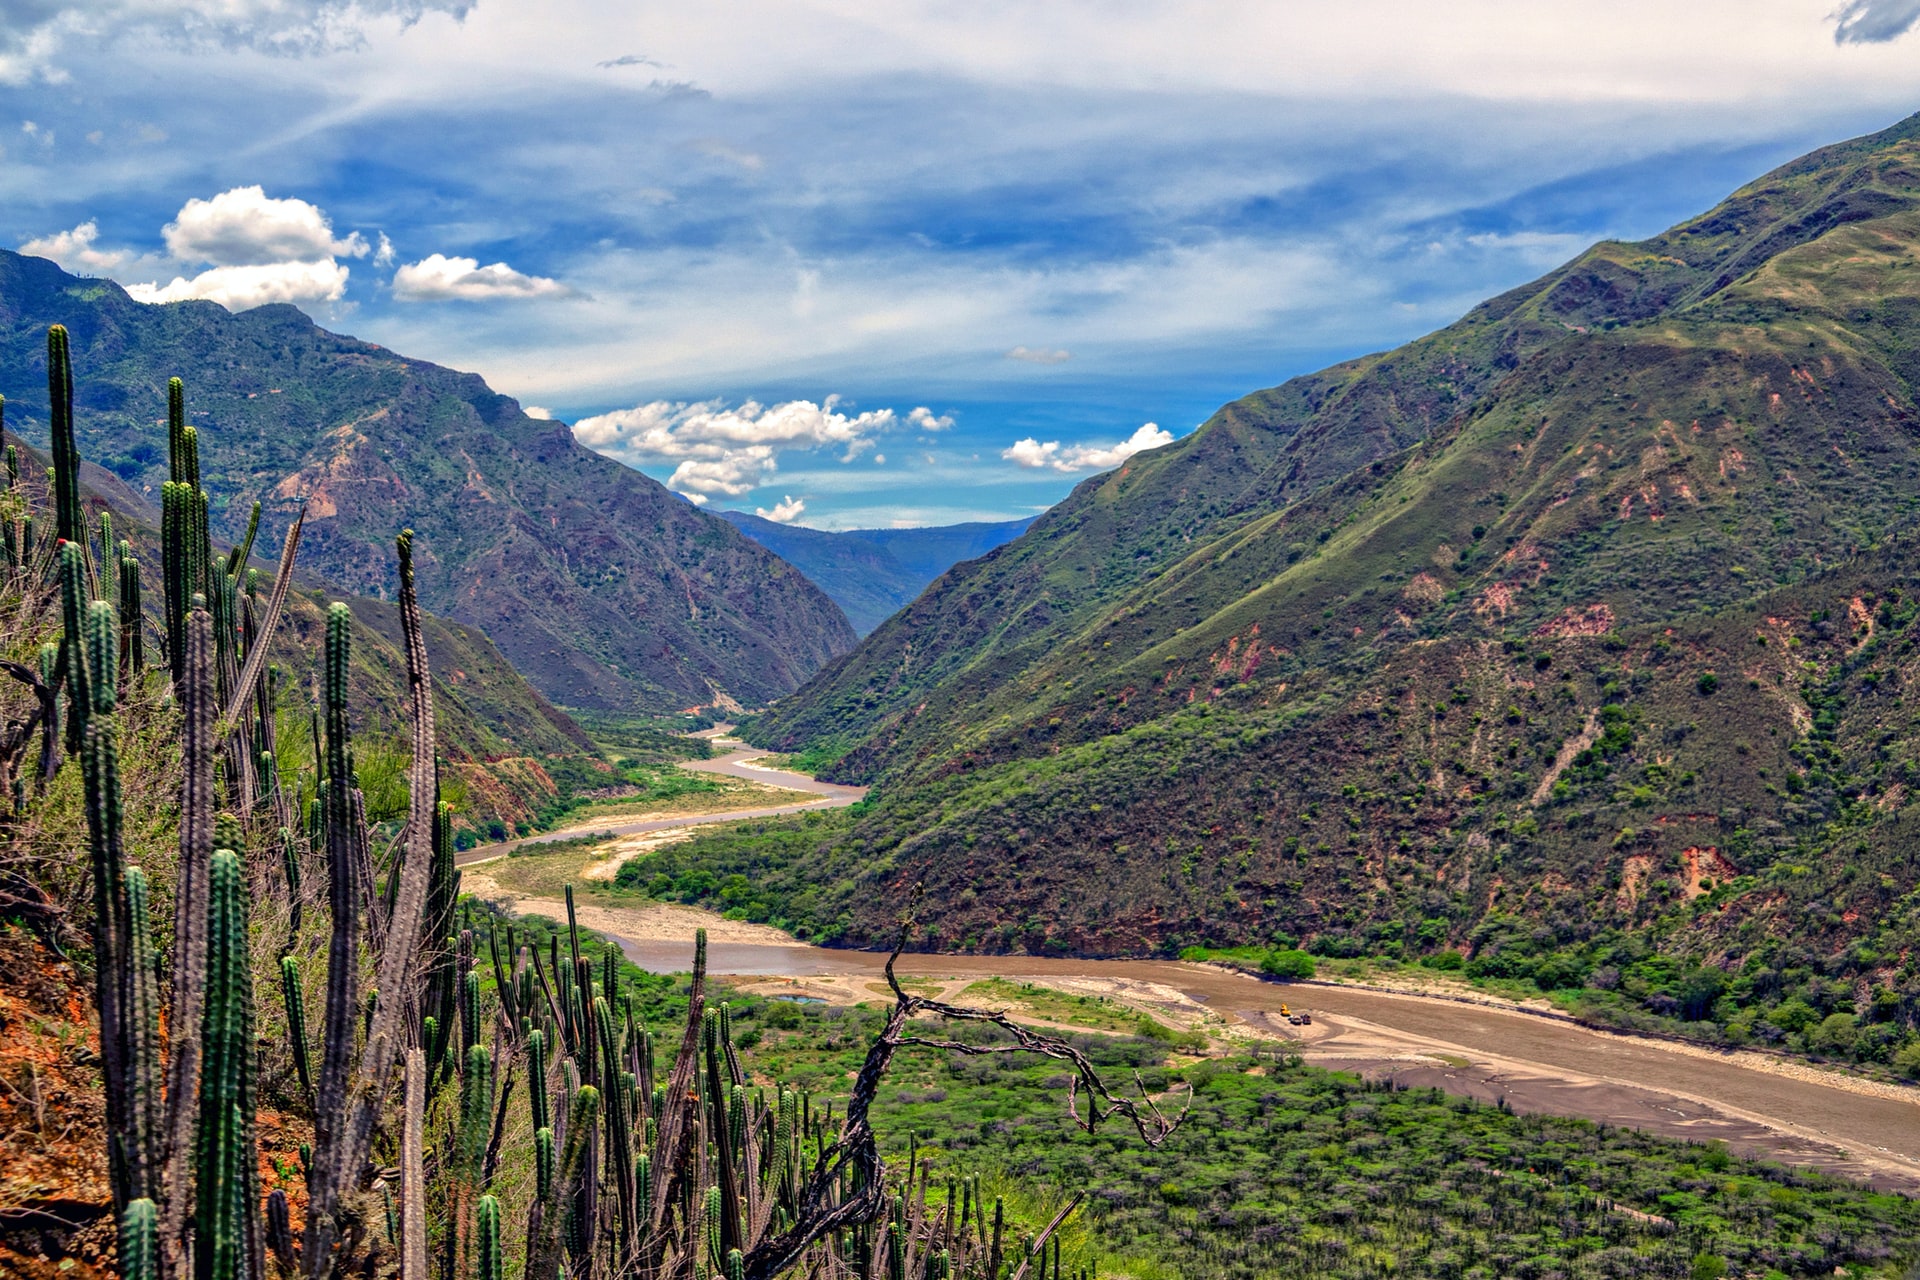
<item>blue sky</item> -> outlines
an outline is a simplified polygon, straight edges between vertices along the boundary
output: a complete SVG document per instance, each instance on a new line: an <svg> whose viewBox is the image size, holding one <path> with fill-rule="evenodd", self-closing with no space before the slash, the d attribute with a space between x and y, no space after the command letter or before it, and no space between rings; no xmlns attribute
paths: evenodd
<svg viewBox="0 0 1920 1280"><path fill-rule="evenodd" d="M1225 399L1424 332L1608 236L1641 237L1698 211L1774 163L1920 110L1920 0L1621 0L1604 6L1531 0L1357 0L1338 6L1235 0L933 3L929 0L688 3L239 0L31 0L0 15L0 240L121 281L147 299L294 300L326 325L486 376L497 388L574 424L582 439L703 500L831 528L1018 517L1041 509L1129 450L1184 435Z"/></svg>

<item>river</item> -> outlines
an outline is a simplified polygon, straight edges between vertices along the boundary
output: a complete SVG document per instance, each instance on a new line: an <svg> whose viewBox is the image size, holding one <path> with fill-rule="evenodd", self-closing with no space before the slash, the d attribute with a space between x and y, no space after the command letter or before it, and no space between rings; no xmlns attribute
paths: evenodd
<svg viewBox="0 0 1920 1280"><path fill-rule="evenodd" d="M1329 983L1272 983L1212 966L1173 961L908 954L899 961L900 973L933 977L999 976L1170 988L1262 1039L1295 1039L1308 1061L1492 1101L1503 1098L1514 1110L1576 1116L1697 1140L1717 1138L1746 1153L1846 1174L1888 1189L1920 1195L1920 1089L1856 1080L1785 1060L1603 1032L1517 1009ZM732 923L716 919L708 963L713 974L749 978L878 977L886 959L881 954L805 946L757 929L754 941L726 940ZM758 753L727 740L728 754L688 765L812 793L807 802L688 817L594 827L623 834L851 804L865 792L753 765ZM677 936L664 938L656 927L622 932L622 919L646 919L646 909L597 908L594 926L614 937L637 964L660 973L690 968L696 913L676 910ZM1314 1015L1311 1027L1293 1027L1277 1016L1283 1003ZM500 855L509 845L462 854L463 865Z"/></svg>

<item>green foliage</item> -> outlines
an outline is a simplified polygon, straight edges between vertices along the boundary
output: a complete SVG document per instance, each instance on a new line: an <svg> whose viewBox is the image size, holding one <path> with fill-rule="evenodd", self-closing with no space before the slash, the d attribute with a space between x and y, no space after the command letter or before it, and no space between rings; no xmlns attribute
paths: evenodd
<svg viewBox="0 0 1920 1280"><path fill-rule="evenodd" d="M1316 967L1313 957L1306 952L1296 949L1272 949L1261 961L1261 971L1271 976L1290 979L1312 979L1316 973Z"/></svg>

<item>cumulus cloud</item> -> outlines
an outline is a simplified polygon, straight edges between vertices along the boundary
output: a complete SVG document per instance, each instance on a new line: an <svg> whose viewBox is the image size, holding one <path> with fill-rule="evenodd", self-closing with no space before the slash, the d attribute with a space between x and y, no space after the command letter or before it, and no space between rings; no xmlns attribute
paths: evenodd
<svg viewBox="0 0 1920 1280"><path fill-rule="evenodd" d="M339 301L344 295L349 268L331 259L319 261L258 264L214 267L191 278L175 277L169 284L139 283L126 285L128 295L143 303L164 303L195 299L214 300L234 312L272 303L311 303Z"/></svg>
<svg viewBox="0 0 1920 1280"><path fill-rule="evenodd" d="M554 417L550 409L532 404L523 406L522 412L529 418L540 420L550 420Z"/></svg>
<svg viewBox="0 0 1920 1280"><path fill-rule="evenodd" d="M523 299L565 295L571 291L554 279L524 274L498 262L482 267L475 258L450 257L436 252L419 262L403 265L396 271L393 281L393 296L400 301L485 301L501 299Z"/></svg>
<svg viewBox="0 0 1920 1280"><path fill-rule="evenodd" d="M364 257L370 248L358 231L336 240L328 216L313 204L297 198L269 198L260 185L233 188L208 200L190 199L161 233L173 257L222 267L294 262L315 262L336 257Z"/></svg>
<svg viewBox="0 0 1920 1280"><path fill-rule="evenodd" d="M179 274L164 286L156 281L127 283L128 294L140 302L163 303L194 299L210 300L237 311L271 303L311 304L337 302L344 296L351 270L339 259L365 257L371 248L359 231L337 238L326 212L302 199L269 197L259 185L232 188L209 199L191 198L161 231L170 256L175 262L208 268L193 275ZM117 265L131 265L130 255L122 255ZM76 235L94 224L88 223L68 234Z"/></svg>
<svg viewBox="0 0 1920 1280"><path fill-rule="evenodd" d="M761 518L778 523L791 523L804 513L805 501L786 494L782 500L770 509L762 507L756 508L756 514Z"/></svg>
<svg viewBox="0 0 1920 1280"><path fill-rule="evenodd" d="M572 430L583 445L637 465L676 463L668 485L678 490L738 497L767 482L778 470L778 452L834 449L846 463L873 449L880 434L903 424L924 430L941 430L952 425L952 417L935 415L922 405L902 416L889 407L852 414L840 411L838 396L829 396L822 404L800 399L767 407L751 400L731 409L719 400L694 403L659 401L579 420Z"/></svg>
<svg viewBox="0 0 1920 1280"><path fill-rule="evenodd" d="M1021 439L1001 452L1001 457L1024 467L1036 469L1048 468L1065 473L1089 470L1106 470L1117 466L1135 453L1173 443L1174 436L1151 421L1141 426L1127 440L1111 445L1076 444L1064 446L1058 441L1041 442L1032 437Z"/></svg>
<svg viewBox="0 0 1920 1280"><path fill-rule="evenodd" d="M1064 349L1031 348L1021 345L1013 348L1005 353L1007 359L1044 365L1061 364L1071 358L1071 353Z"/></svg>
<svg viewBox="0 0 1920 1280"><path fill-rule="evenodd" d="M1850 0L1833 15L1835 22L1835 43L1840 44L1884 43L1899 38L1920 22L1920 0Z"/></svg>
<svg viewBox="0 0 1920 1280"><path fill-rule="evenodd" d="M127 264L133 256L129 251L99 249L95 247L98 231L97 221L91 219L69 230L29 240L19 247L23 254L51 259L70 272L107 274Z"/></svg>

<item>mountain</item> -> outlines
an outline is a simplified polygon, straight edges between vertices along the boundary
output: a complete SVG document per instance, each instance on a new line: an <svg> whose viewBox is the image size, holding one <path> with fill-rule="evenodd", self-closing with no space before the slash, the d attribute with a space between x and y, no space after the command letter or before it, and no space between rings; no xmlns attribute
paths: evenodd
<svg viewBox="0 0 1920 1280"><path fill-rule="evenodd" d="M465 802L455 824L464 829L525 822L564 797L557 779L599 774L608 768L588 734L529 685L480 630L423 612L422 625L434 686L439 748L465 790ZM397 604L376 599L350 596L298 567L272 647L272 669L289 723L302 726L295 742L282 744L282 760L306 761L305 712L318 688L328 605L344 598L356 620L350 652L350 713L364 749L403 755L407 748L397 740L407 704L405 656ZM81 472L84 500L92 514L111 511L117 536L129 541L152 576L161 556L157 511L115 474L83 460ZM29 446L18 454L24 485L43 506L48 474L43 456ZM257 546L253 564L268 585L277 567L278 549Z"/></svg>
<svg viewBox="0 0 1920 1280"><path fill-rule="evenodd" d="M975 522L947 526L831 532L775 522L741 511L716 512L750 538L795 566L840 606L860 636L867 635L957 563L976 558L1018 537L1032 522L1032 518L1001 522Z"/></svg>
<svg viewBox="0 0 1920 1280"><path fill-rule="evenodd" d="M748 728L757 743L843 753L831 775L877 784L865 814L810 852L805 914L823 937L884 940L906 885L923 880L944 946L1125 952L1286 937L1331 950L1551 954L1610 938L1683 960L1831 983L1814 1010L1910 986L1898 959L1920 943L1920 920L1899 905L1918 884L1910 789L1920 779L1913 524L1920 497L1920 126L1920 116L1875 135L1820 150L1764 176L1707 213L1642 243L1606 242L1433 335L1232 402L1191 436L1087 481L1018 540L956 571Z"/></svg>
<svg viewBox="0 0 1920 1280"><path fill-rule="evenodd" d="M7 395L7 426L40 443L45 437L44 332L50 322L68 325L78 375L80 448L142 494L153 496L166 478L164 423L167 378L183 375L219 537L238 539L254 499L265 502L269 528L283 528L302 498L309 502L303 564L349 592L384 598L395 590L394 530L408 525L420 533L419 591L426 609L481 628L542 694L560 704L618 710L667 710L719 701L757 705L789 691L856 639L838 607L786 563L638 472L580 447L563 423L531 418L479 379L321 329L293 306L273 305L234 315L212 303L139 304L112 282L72 277L45 260L0 252L0 391Z"/></svg>

